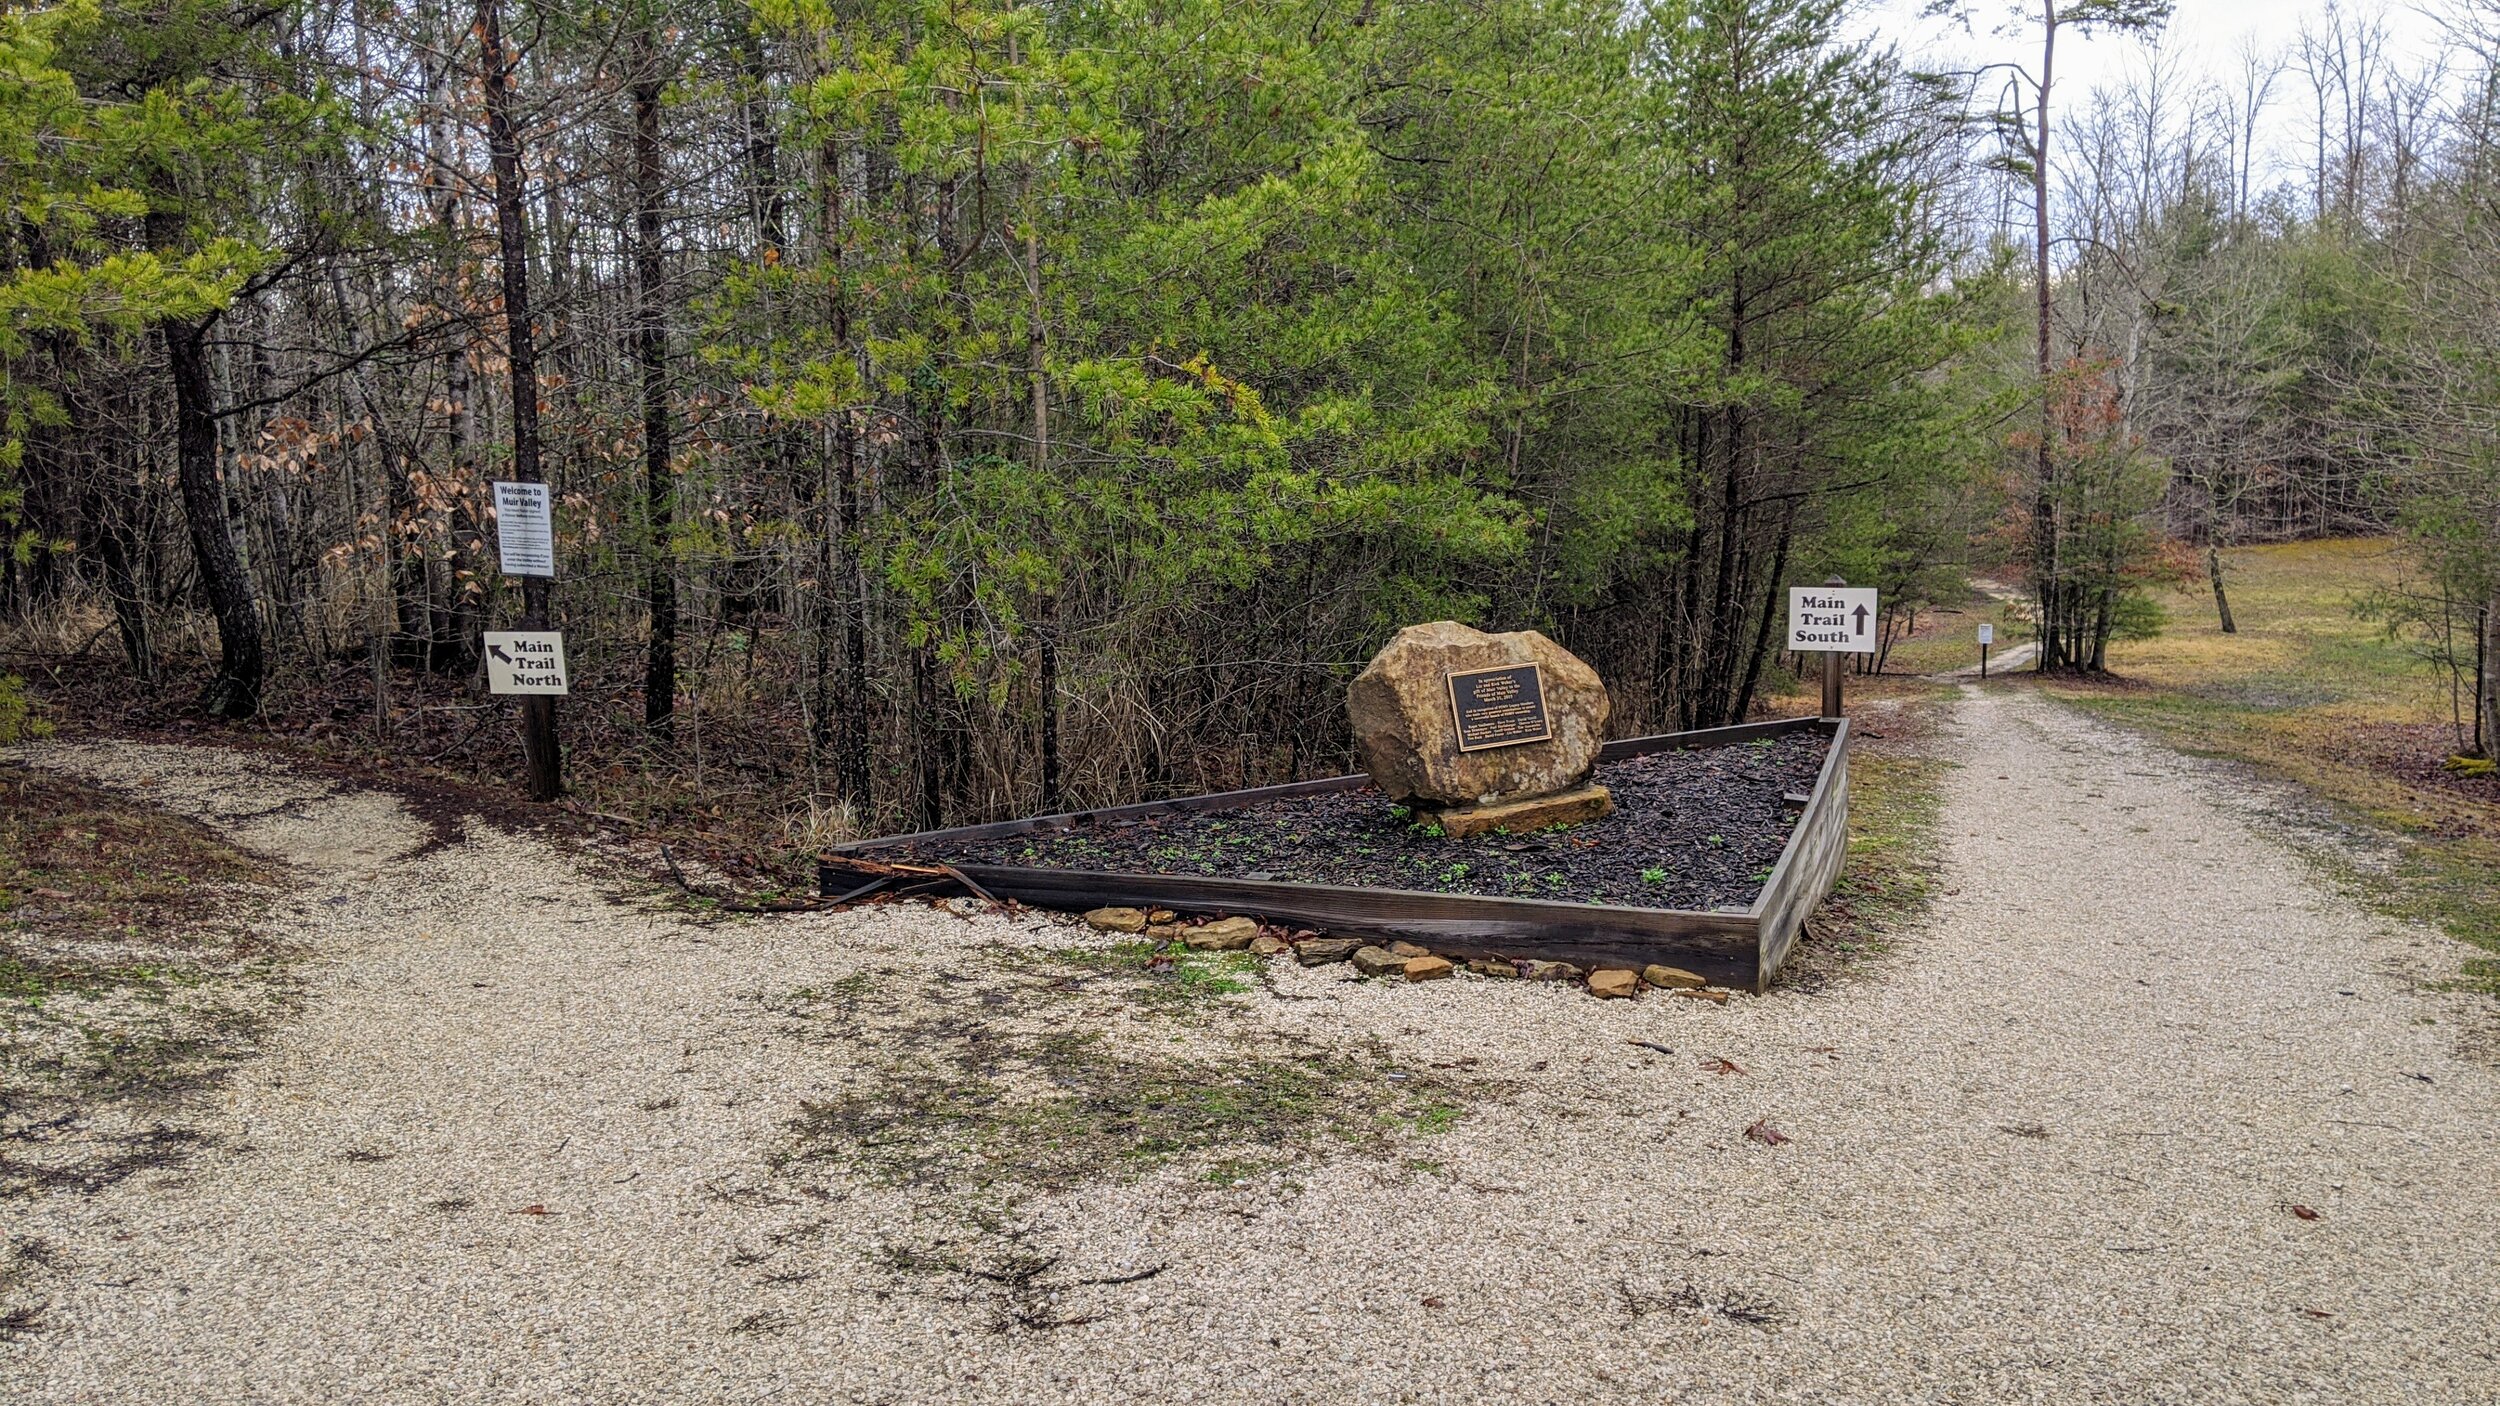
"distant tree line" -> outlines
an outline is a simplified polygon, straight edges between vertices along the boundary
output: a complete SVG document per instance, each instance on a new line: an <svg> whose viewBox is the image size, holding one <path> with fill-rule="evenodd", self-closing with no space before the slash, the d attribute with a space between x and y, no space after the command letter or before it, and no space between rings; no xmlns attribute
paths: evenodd
<svg viewBox="0 0 2500 1406"><path fill-rule="evenodd" d="M2481 0L2445 11L2446 42L2430 60L2403 61L2378 15L2331 5L2284 50L2243 49L2225 82L2190 82L2176 61L2151 51L2133 81L2066 103L2052 200L2060 215L2054 351L2065 368L2048 401L2064 405L2063 452L2100 467L2074 475L2071 534L2102 541L2035 575L2123 585L2193 562L2211 587L2214 628L2235 629L2222 548L2297 537L2396 531L2409 549L2407 581L2362 604L2416 638L2458 678L2464 748L2487 753L2500 733L2500 322L2500 8ZM2259 135L2288 114L2306 135L2297 173L2274 180ZM2144 613L2119 590L2116 626Z"/></svg>

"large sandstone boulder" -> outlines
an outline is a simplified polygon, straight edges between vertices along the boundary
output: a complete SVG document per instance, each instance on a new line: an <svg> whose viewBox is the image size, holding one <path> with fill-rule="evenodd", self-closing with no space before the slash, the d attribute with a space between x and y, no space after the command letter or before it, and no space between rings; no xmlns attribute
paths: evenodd
<svg viewBox="0 0 2500 1406"><path fill-rule="evenodd" d="M1488 634L1449 620L1402 629L1350 685L1347 705L1357 746L1372 779L1394 800L1433 807L1486 805L1552 793L1578 785L1593 771L1611 707L1603 683L1589 666L1535 630ZM1449 683L1450 674L1532 663L1539 666L1552 739L1461 752Z"/></svg>

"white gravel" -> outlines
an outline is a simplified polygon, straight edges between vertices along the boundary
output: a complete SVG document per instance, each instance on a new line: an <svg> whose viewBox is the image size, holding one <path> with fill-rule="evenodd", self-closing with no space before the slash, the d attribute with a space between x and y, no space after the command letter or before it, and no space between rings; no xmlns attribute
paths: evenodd
<svg viewBox="0 0 2500 1406"><path fill-rule="evenodd" d="M302 1014L195 1119L220 1141L182 1167L5 1211L9 1234L58 1254L42 1330L0 1346L0 1396L12 1402L1402 1402L2477 1403L2500 1399L2500 1076L2476 1049L2491 1003L2427 990L2464 949L2355 909L2251 824L2218 775L2022 694L1973 693L1962 706L1945 828L1947 891L1930 926L1824 993L1607 1004L1561 989L1471 979L1397 987L1282 966L1273 992L1239 997L1252 1023L1353 1047L1373 1037L1417 1069L1469 1059L1488 1086L1454 1130L1230 1189L1183 1168L1028 1203L999 1228L951 1224L949 1207L771 1170L798 1101L847 1077L841 1043L799 1040L757 998L862 972L905 992L977 964L986 943L1069 943L1065 925L913 908L698 928L608 897L609 885L544 846L494 832L412 859L423 833L384 799L292 783L231 752L48 747L35 760L150 789L179 809L245 814L244 839L299 861L302 886L268 921L315 952ZM1000 1330L998 1281L880 1267L879 1247L945 1237L976 1268L1051 1255L1049 1311L1074 1327ZM1089 1002L1068 1015L1154 1036L1135 1011ZM1775 1148L1743 1136L1761 1118L1791 1138ZM1074 1285L1160 1266L1127 1285Z"/></svg>

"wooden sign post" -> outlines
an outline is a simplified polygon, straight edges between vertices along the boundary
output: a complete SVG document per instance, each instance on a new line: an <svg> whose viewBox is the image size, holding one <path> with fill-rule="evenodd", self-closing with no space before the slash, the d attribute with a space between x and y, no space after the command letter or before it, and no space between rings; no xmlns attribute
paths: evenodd
<svg viewBox="0 0 2500 1406"><path fill-rule="evenodd" d="M1844 580L1835 575L1821 587L1795 587L1790 590L1788 649L1799 652L1820 652L1825 655L1822 716L1835 719L1843 716L1842 655L1875 652L1875 631L1879 613L1878 592L1873 588L1848 588Z"/></svg>
<svg viewBox="0 0 2500 1406"><path fill-rule="evenodd" d="M535 369L534 323L529 299L525 183L519 123L515 120L509 74L516 61L503 40L500 0L477 0L476 10L482 53L481 71L500 262L512 410L514 480L543 496L546 492L540 461L539 382ZM557 800L562 791L562 761L554 693L533 692L521 701L522 735L529 797L541 802ZM523 574L523 632L546 632L553 562L551 531L546 574Z"/></svg>
<svg viewBox="0 0 2500 1406"><path fill-rule="evenodd" d="M1977 634L1980 651L1980 676L1983 681L1988 677L1989 649L1993 642L1993 625L1989 623L1980 623L1977 628Z"/></svg>

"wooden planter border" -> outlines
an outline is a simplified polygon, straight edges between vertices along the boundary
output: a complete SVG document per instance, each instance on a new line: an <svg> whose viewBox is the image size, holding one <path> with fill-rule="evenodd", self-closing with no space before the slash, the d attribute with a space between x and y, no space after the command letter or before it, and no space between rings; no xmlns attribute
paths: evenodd
<svg viewBox="0 0 2500 1406"><path fill-rule="evenodd" d="M1800 731L1820 731L1831 738L1826 759L1771 876L1751 907L1706 912L1248 879L1082 871L995 865L962 865L955 871L995 896L1068 912L1115 906L1243 913L1290 925L1387 940L1407 939L1449 956L1554 959L1585 966L1640 967L1655 962L1691 969L1718 984L1766 989L1791 949L1805 918L1832 888L1846 859L1849 725L1845 719L1795 718L1610 742L1600 758L1615 760L1666 750L1716 748ZM848 892L859 882L850 858L918 842L946 844L994 839L1095 823L1234 808L1273 799L1365 787L1370 777L1355 775L849 842L828 848L820 858L819 887L827 896Z"/></svg>

